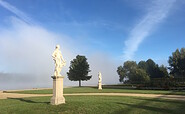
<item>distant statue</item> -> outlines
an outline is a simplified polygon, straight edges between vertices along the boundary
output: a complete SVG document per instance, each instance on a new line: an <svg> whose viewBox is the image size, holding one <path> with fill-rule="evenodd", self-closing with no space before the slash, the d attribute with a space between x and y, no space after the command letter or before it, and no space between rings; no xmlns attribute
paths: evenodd
<svg viewBox="0 0 185 114"><path fill-rule="evenodd" d="M98 75L99 80L98 83L101 83L102 79L101 76L101 72L99 72Z"/></svg>
<svg viewBox="0 0 185 114"><path fill-rule="evenodd" d="M99 72L98 75L99 80L98 81L98 89L102 89L102 79L101 72Z"/></svg>
<svg viewBox="0 0 185 114"><path fill-rule="evenodd" d="M61 72L62 67L66 65L66 62L64 60L60 50L60 46L58 45L56 45L56 49L54 51L52 55L53 59L55 62L55 67L54 76L61 76L60 72Z"/></svg>

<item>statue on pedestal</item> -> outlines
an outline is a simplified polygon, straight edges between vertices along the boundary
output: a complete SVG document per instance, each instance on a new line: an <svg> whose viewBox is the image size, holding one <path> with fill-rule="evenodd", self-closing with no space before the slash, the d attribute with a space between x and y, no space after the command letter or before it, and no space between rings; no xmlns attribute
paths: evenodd
<svg viewBox="0 0 185 114"><path fill-rule="evenodd" d="M101 72L99 72L98 75L99 80L98 81L98 89L102 89L102 79Z"/></svg>
<svg viewBox="0 0 185 114"><path fill-rule="evenodd" d="M56 45L56 49L54 51L52 55L53 59L55 62L55 67L54 76L61 76L60 72L61 72L62 67L66 65L66 62L64 60L60 50L60 46L58 45Z"/></svg>
<svg viewBox="0 0 185 114"><path fill-rule="evenodd" d="M64 77L60 74L62 67L66 65L66 62L64 60L60 50L60 46L58 45L56 45L56 49L54 51L52 55L53 59L55 62L55 67L54 76L52 76L53 80L53 95L50 102L53 105L57 105L65 103L65 99L63 95L63 79Z"/></svg>

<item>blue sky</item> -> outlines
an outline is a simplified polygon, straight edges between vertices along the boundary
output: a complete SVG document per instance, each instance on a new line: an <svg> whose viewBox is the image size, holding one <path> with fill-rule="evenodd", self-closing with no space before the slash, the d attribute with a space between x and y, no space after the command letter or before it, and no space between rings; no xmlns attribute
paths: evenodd
<svg viewBox="0 0 185 114"><path fill-rule="evenodd" d="M147 0L130 0L132 1L124 0L80 0L58 0L54 1L36 0L13 0L6 0L6 2L12 5L18 9L23 12L35 22L35 23L40 25L51 31L64 34L80 42L84 45L91 51L95 51L99 50L107 53L113 56L113 57L120 58L124 56L123 53L125 46L124 42L128 39L132 29L147 15L149 7L150 8L157 4ZM183 31L185 26L184 12L183 8L184 2L181 0L177 1L173 0L168 0L164 2L159 1L155 0L160 4L164 4L164 6L169 3L171 4L170 8L164 9L168 11L167 16L163 19L159 20L157 24L152 26L152 29L143 41L138 45L137 50L134 54L130 59L137 60L150 58L157 59L166 59L169 55L173 51L177 48L180 48L184 46L185 34ZM3 7L0 7L1 26L7 27L9 23L6 19L11 16L16 16L14 14ZM165 11L161 12L165 14Z"/></svg>
<svg viewBox="0 0 185 114"><path fill-rule="evenodd" d="M21 57L12 58L13 63L9 62L13 53L16 51L25 58L30 61L34 61L36 60L40 62L40 58L35 57L35 59L25 56L25 51L28 51L28 55L38 54L47 61L51 58L45 58L52 50L55 44L60 44L63 50L64 56L69 61L78 54L86 55L92 63L92 68L96 68L96 66L100 66L104 67L103 63L109 63L109 66L113 66L114 73L112 74L116 75L116 67L121 64L126 60L133 60L135 61L146 60L150 58L159 64L163 64L168 65L167 61L172 52L179 48L185 47L185 12L184 8L185 2L182 0L106 0L0 0L0 34L1 32L0 41L0 52L3 54L0 57L0 71L5 72L10 72L21 71L25 65L25 61L21 62ZM41 48L49 51L42 54L36 49ZM98 69L93 69L95 74L100 70L105 70L100 68ZM30 69L36 67L30 63ZM20 67L13 68L13 70L8 69L17 66L18 63ZM46 64L53 64L51 61ZM20 62L14 62L15 59ZM6 50L10 47L13 49Z"/></svg>

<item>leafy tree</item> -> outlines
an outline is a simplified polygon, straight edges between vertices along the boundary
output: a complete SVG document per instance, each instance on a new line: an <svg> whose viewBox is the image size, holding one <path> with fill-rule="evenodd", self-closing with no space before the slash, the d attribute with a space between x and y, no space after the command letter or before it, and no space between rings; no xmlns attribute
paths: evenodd
<svg viewBox="0 0 185 114"><path fill-rule="evenodd" d="M146 72L147 68L147 63L144 61L140 61L138 64L138 68L144 69Z"/></svg>
<svg viewBox="0 0 185 114"><path fill-rule="evenodd" d="M134 70L130 73L133 75L130 75L129 79L131 83L139 84L144 83L146 83L150 81L150 77L149 76L144 69L142 69L138 68Z"/></svg>
<svg viewBox="0 0 185 114"><path fill-rule="evenodd" d="M117 72L119 76L119 81L122 82L123 82L125 77L125 73L122 66L119 66L117 70Z"/></svg>
<svg viewBox="0 0 185 114"><path fill-rule="evenodd" d="M159 68L160 72L159 77L169 78L169 75L167 69L164 65L161 65Z"/></svg>
<svg viewBox="0 0 185 114"><path fill-rule="evenodd" d="M172 56L170 56L168 62L170 67L169 68L171 72L169 73L175 76L173 77L185 77L185 48L181 48L180 52L179 49L176 49L176 51L172 53Z"/></svg>
<svg viewBox="0 0 185 114"><path fill-rule="evenodd" d="M157 73L156 72L156 66L155 62L151 59L148 59L146 62L146 67L147 65L146 70L146 71L150 76L151 78L155 78Z"/></svg>
<svg viewBox="0 0 185 114"><path fill-rule="evenodd" d="M132 73L137 67L137 63L134 61L126 61L124 64L123 69L125 76L125 77L130 78L132 74Z"/></svg>
<svg viewBox="0 0 185 114"><path fill-rule="evenodd" d="M74 81L79 81L79 87L81 87L81 81L82 81L86 80L84 81L90 80L92 76L88 76L89 71L90 73L89 66L89 65L87 61L87 58L84 56L77 55L76 58L71 61L69 69L69 73L68 71L67 73L69 80Z"/></svg>
<svg viewBox="0 0 185 114"><path fill-rule="evenodd" d="M119 66L117 70L117 72L120 78L119 81L122 82L124 81L124 78L129 78L131 74L132 76L132 73L131 72L137 68L137 63L134 61L127 61L125 62L124 62L123 66Z"/></svg>
<svg viewBox="0 0 185 114"><path fill-rule="evenodd" d="M160 66L159 68L158 64L155 63L152 59L148 59L146 62L146 72L149 74L150 78L160 78L164 77L164 76L161 70L162 68L160 70ZM164 68L163 70L165 70Z"/></svg>
<svg viewBox="0 0 185 114"><path fill-rule="evenodd" d="M128 78L128 82L133 83L141 83L145 82L143 83L149 82L151 78L156 78L169 77L168 74L167 69L163 66L165 65L163 65L159 67L158 64L155 63L152 59L148 59L145 63L145 61L140 61L138 64L134 61L128 61L124 62L123 66L119 66L117 70L117 72L120 78L119 79L120 82L123 82L124 80L124 78Z"/></svg>
<svg viewBox="0 0 185 114"><path fill-rule="evenodd" d="M124 61L124 66L123 67L126 71L128 73L130 73L128 72L137 68L137 63L134 61L126 61L125 63Z"/></svg>

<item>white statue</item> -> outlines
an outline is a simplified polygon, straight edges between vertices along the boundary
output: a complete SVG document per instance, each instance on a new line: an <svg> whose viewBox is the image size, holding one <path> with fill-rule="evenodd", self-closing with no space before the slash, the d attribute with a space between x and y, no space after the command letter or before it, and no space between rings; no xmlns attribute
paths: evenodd
<svg viewBox="0 0 185 114"><path fill-rule="evenodd" d="M55 67L54 76L57 76L55 77L60 76L61 76L60 72L61 72L62 67L66 65L66 62L64 60L60 50L60 46L58 45L56 45L56 49L54 51L52 55L53 59L55 62Z"/></svg>
<svg viewBox="0 0 185 114"><path fill-rule="evenodd" d="M99 80L98 81L98 89L102 89L102 79L101 72L99 72L98 75Z"/></svg>

